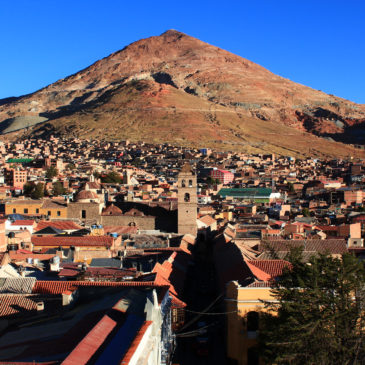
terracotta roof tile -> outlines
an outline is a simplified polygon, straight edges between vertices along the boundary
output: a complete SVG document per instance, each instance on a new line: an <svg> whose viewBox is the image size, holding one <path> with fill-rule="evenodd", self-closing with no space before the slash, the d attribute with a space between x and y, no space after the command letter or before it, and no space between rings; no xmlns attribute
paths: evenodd
<svg viewBox="0 0 365 365"><path fill-rule="evenodd" d="M206 215L204 216L199 219L200 221L208 226L212 225L212 224L216 223L216 220L209 215Z"/></svg>
<svg viewBox="0 0 365 365"><path fill-rule="evenodd" d="M307 251L312 251L321 253L340 254L347 252L347 245L345 239L333 239L319 240L316 239L312 240L272 240L262 241L259 247L259 251L267 251L268 247L272 248L276 251L289 251L291 247L303 247L305 253Z"/></svg>
<svg viewBox="0 0 365 365"><path fill-rule="evenodd" d="M47 227L51 227L62 230L78 230L82 228L81 226L72 221L66 220L58 221L41 221L37 224L36 228L36 232L37 231L41 230Z"/></svg>
<svg viewBox="0 0 365 365"><path fill-rule="evenodd" d="M55 256L54 254L47 254L27 253L21 253L10 251L9 254L11 260L14 261L24 261L28 258L30 258L37 259L41 261L45 260L49 260Z"/></svg>
<svg viewBox="0 0 365 365"><path fill-rule="evenodd" d="M106 207L103 211L101 215L105 216L109 215L116 216L122 216L123 214L122 210L113 204L109 205L111 206Z"/></svg>
<svg viewBox="0 0 365 365"><path fill-rule="evenodd" d="M272 282L270 281L255 281L251 283L245 286L245 287L250 288L270 288Z"/></svg>
<svg viewBox="0 0 365 365"><path fill-rule="evenodd" d="M131 359L134 354L147 330L150 326L152 323L152 321L145 321L137 333L134 339L130 345L128 350L126 354L124 356L120 363L121 365L125 365L129 364Z"/></svg>
<svg viewBox="0 0 365 365"><path fill-rule="evenodd" d="M85 247L89 246L96 247L108 247L112 246L113 238L109 236L71 236L63 237L59 236L41 237L33 236L31 240L34 246L81 246Z"/></svg>
<svg viewBox="0 0 365 365"><path fill-rule="evenodd" d="M248 261L251 265L255 266L261 270L269 275L269 279L259 279L264 281L277 276L281 275L284 268L287 267L291 267L290 263L284 260L250 260L252 261Z"/></svg>
<svg viewBox="0 0 365 365"><path fill-rule="evenodd" d="M120 235L125 234L136 234L138 230L138 227L134 226L104 226L104 232L105 234L110 233L116 233Z"/></svg>
<svg viewBox="0 0 365 365"><path fill-rule="evenodd" d="M37 302L43 301L38 296L34 295L12 294L0 294L0 317L12 315L26 311L37 311Z"/></svg>
<svg viewBox="0 0 365 365"><path fill-rule="evenodd" d="M248 261L246 261L246 264L252 273L258 280L265 281L269 280L271 276L267 273L263 271L256 266L252 264Z"/></svg>
<svg viewBox="0 0 365 365"><path fill-rule="evenodd" d="M34 224L34 220L17 220L13 222L10 224L13 226L32 226Z"/></svg>
<svg viewBox="0 0 365 365"><path fill-rule="evenodd" d="M62 363L62 365L76 365L85 364L89 362L91 358L96 352L104 342L116 326L117 322L111 319L109 316L105 315L92 329L82 340L66 358Z"/></svg>
<svg viewBox="0 0 365 365"><path fill-rule="evenodd" d="M49 294L61 294L67 290L77 287L136 287L154 287L159 285L154 282L120 282L98 281L93 282L83 281L36 281L33 287L32 293Z"/></svg>

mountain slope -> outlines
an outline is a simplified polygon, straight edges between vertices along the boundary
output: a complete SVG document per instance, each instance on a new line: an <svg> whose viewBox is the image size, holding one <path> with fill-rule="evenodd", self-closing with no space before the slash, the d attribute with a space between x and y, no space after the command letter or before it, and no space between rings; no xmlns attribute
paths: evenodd
<svg viewBox="0 0 365 365"><path fill-rule="evenodd" d="M228 148L231 141L236 148L253 151L267 151L274 150L279 153L306 154L352 155L361 152L350 147L315 137L306 132L333 138L343 142L360 143L364 141L365 107L292 82L276 75L256 64L179 32L171 30L159 36L140 40L78 72L30 95L0 104L0 130L10 132L15 120L19 129L19 116L30 133L73 133L82 136L145 139L161 142L167 141L183 144L202 144Z"/></svg>

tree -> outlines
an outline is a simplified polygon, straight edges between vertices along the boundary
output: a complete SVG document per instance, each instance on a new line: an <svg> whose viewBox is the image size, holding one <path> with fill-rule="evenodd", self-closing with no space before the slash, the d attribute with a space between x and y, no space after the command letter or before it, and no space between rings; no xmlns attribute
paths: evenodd
<svg viewBox="0 0 365 365"><path fill-rule="evenodd" d="M307 208L303 208L302 210L302 214L304 217L308 217L312 216L310 214L310 210Z"/></svg>
<svg viewBox="0 0 365 365"><path fill-rule="evenodd" d="M36 184L32 181L31 181L24 184L23 191L24 195L29 197L29 195L30 197L35 188Z"/></svg>
<svg viewBox="0 0 365 365"><path fill-rule="evenodd" d="M51 166L46 170L46 176L47 178L52 179L52 178L57 176L58 175L58 171L55 167Z"/></svg>
<svg viewBox="0 0 365 365"><path fill-rule="evenodd" d="M66 194L66 190L63 185L60 181L58 181L53 184L52 194L55 196L63 195Z"/></svg>
<svg viewBox="0 0 365 365"><path fill-rule="evenodd" d="M31 198L34 199L40 199L44 197L44 185L43 183L40 183L36 184L34 189L31 194Z"/></svg>
<svg viewBox="0 0 365 365"><path fill-rule="evenodd" d="M365 358L364 319L364 295L365 271L361 262L355 257L349 254L345 254L340 258L334 258L328 255L321 255L313 256L308 263L304 263L300 252L292 251L288 258L292 265L291 269L285 269L277 281L273 282L272 295L277 302L265 302L267 312L261 313L259 341L261 349L260 353L266 363L271 364L362 364Z"/></svg>
<svg viewBox="0 0 365 365"><path fill-rule="evenodd" d="M295 191L293 183L289 182L288 185L288 191L292 193L296 192Z"/></svg>
<svg viewBox="0 0 365 365"><path fill-rule="evenodd" d="M208 176L206 181L209 187L210 186L218 185L220 184L220 180L218 179L213 178L210 176Z"/></svg>
<svg viewBox="0 0 365 365"><path fill-rule="evenodd" d="M107 174L108 175L101 176L101 182L104 183L122 183L122 179L119 173L113 171Z"/></svg>

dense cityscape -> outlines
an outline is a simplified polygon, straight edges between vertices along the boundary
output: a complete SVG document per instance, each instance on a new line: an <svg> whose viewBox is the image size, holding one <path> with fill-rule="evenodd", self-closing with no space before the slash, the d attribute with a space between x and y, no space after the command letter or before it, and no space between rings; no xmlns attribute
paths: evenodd
<svg viewBox="0 0 365 365"><path fill-rule="evenodd" d="M351 257L358 262L364 258L365 206L365 163L359 159L302 159L265 154L250 155L236 152L221 152L206 148L188 148L165 144L135 143L127 140L116 142L51 136L47 139L33 138L0 143L0 151L3 174L0 178L1 217L0 226L0 363L6 364L250 364L269 363L270 357L281 363L277 354L281 352L285 364L293 353L284 358L285 350L276 351L264 342L270 334L269 312L278 310L272 307L283 299L278 296L279 286L284 287L288 275L299 267L306 271L319 266L323 274L328 266L340 265ZM362 327L356 332L356 325L352 330L358 342L355 351L349 339L346 358L361 359L364 349ZM295 250L301 254L301 262L294 258ZM355 321L363 320L361 310ZM302 358L294 358L293 363L301 363ZM322 324L330 334L330 325ZM319 283L315 294L323 289Z"/></svg>

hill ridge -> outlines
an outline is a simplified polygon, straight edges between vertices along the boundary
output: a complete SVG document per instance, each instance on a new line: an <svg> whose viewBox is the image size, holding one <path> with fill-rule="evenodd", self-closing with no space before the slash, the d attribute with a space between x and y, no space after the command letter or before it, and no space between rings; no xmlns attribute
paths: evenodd
<svg viewBox="0 0 365 365"><path fill-rule="evenodd" d="M160 35L139 40L95 62L82 70L30 94L0 104L0 130L4 133L11 133L14 119L18 128L23 125L29 134L41 135L45 133L76 133L80 136L98 136L100 131L115 138L130 135L138 139L150 138L154 132L156 141L168 138L170 142L176 141L187 144L201 143L226 148L230 141L234 144L244 140L249 150L259 150L257 143L266 145L265 152L271 147L279 153L289 147L297 154L309 154L310 150L306 143L317 145L321 153L362 154L360 150L341 144L328 148L329 139L352 144L365 143L365 106L348 101L291 81L268 70L246 59L173 29L169 29ZM286 141L282 136L274 141L269 138L272 124L285 135L299 134L297 138L309 141ZM200 136L192 135L186 131L180 132L180 125L199 130ZM139 134L134 125L143 126ZM168 134L165 130L168 124L170 129ZM326 138L318 139L310 134Z"/></svg>

